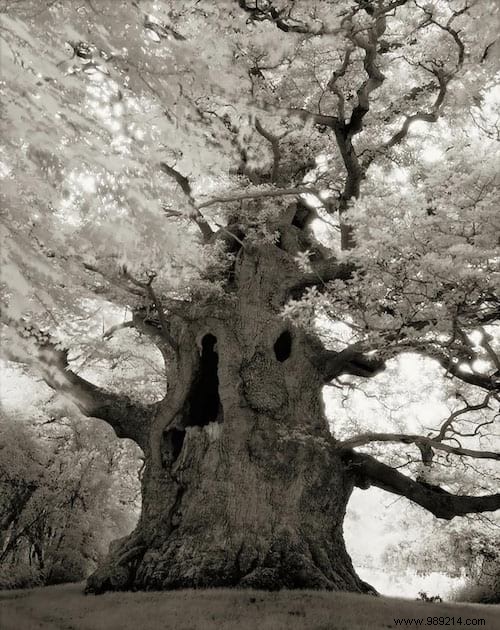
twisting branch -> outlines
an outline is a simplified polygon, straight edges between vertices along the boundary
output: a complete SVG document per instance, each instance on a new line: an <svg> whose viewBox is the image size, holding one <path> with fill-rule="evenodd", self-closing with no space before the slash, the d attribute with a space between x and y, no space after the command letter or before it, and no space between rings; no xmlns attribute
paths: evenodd
<svg viewBox="0 0 500 630"><path fill-rule="evenodd" d="M192 193L191 185L190 185L189 180L175 169L164 162L160 162L161 169L168 175L175 180L186 197L192 210L189 216L199 227L205 241L209 241L213 234L211 227L201 213L200 208L196 206ZM182 213L173 212L169 213L176 216L182 216Z"/></svg>
<svg viewBox="0 0 500 630"><path fill-rule="evenodd" d="M338 112L341 120L345 120L345 98L343 93L337 84L338 79L339 79L345 75L349 66L351 56L354 49L353 47L348 47L343 60L339 69L334 71L330 79L327 84L327 89L332 93L336 95L338 99Z"/></svg>
<svg viewBox="0 0 500 630"><path fill-rule="evenodd" d="M105 270L94 264L83 261L82 265L85 270L98 274L108 283L114 288L119 289L120 293L131 294L135 296L143 296L143 291L139 288L135 286L130 286L130 283L124 278L123 274L114 273L110 273L107 267Z"/></svg>
<svg viewBox="0 0 500 630"><path fill-rule="evenodd" d="M406 116L400 129L392 135L392 137L372 152L369 155L363 162L363 166L366 170L374 158L376 153L382 153L390 149L400 143L408 134L411 126L418 121L432 123L437 122L446 95L449 79L443 71L439 69L427 69L433 73L437 80L439 85L439 90L433 105L428 111L421 111L411 115Z"/></svg>
<svg viewBox="0 0 500 630"><path fill-rule="evenodd" d="M358 48L364 52L363 61L366 78L357 90L357 100L348 122L342 117L333 127L337 143L346 171L346 178L342 192L340 196L338 206L341 234L341 249L346 250L350 249L355 245L352 226L346 223L343 218L348 209L350 200L359 198L361 183L365 176L365 169L361 163L353 145L353 138L363 130L364 119L370 110L370 100L371 94L382 86L385 76L380 69L378 63L378 50L379 40L386 30L386 14L393 8L406 2L394 2L390 9L381 5L378 10L373 10L371 26L367 29L366 36L360 33L349 19L344 20L346 35L352 43L353 49ZM341 69L332 76L329 87L339 98L339 112L344 115L344 102L342 93L337 89L336 80L346 72L346 66L349 62L351 52L348 48Z"/></svg>
<svg viewBox="0 0 500 630"><path fill-rule="evenodd" d="M110 424L118 437L131 439L144 449L147 444L148 427L156 412L156 405L146 405L132 401L128 396L116 394L105 390L82 378L69 368L67 349L59 348L48 333L43 332L36 326L23 321L13 321L4 317L1 319L8 327L10 332L14 337L15 343L2 343L2 352L8 360L33 366L41 376L48 386L72 400L84 415L101 419Z"/></svg>
<svg viewBox="0 0 500 630"><path fill-rule="evenodd" d="M368 31L368 35L366 39L353 31L347 33L349 38L358 48L364 49L363 65L367 76L366 80L360 86L357 91L357 102L353 110L349 121L346 125L345 131L349 139L360 132L363 127L363 120L370 108L370 97L371 93L379 88L385 80L385 76L377 65L378 54L377 47L380 36L383 35L386 29L386 20L385 13L379 13L374 19L373 24Z"/></svg>
<svg viewBox="0 0 500 630"><path fill-rule="evenodd" d="M271 145L273 156L273 164L270 179L271 182L275 182L278 176L280 160L281 160L281 154L279 146L279 137L264 129L257 117L255 120L255 127L258 133L266 139Z"/></svg>
<svg viewBox="0 0 500 630"><path fill-rule="evenodd" d="M439 89L433 104L428 110L422 110L405 117L401 126L388 140L377 148L369 152L363 163L363 168L366 170L374 160L376 154L384 153L404 140L408 134L411 127L416 121L434 123L439 119L447 93L448 85L463 66L465 55L465 46L460 37L459 32L452 28L452 22L460 15L469 10L470 6L466 3L462 9L454 12L445 25L441 24L434 19L431 11L415 2L416 6L426 14L426 19L419 27L424 28L431 24L448 33L453 38L458 50L456 68L450 73L437 66L429 67L420 62L419 66L434 76L438 83Z"/></svg>
<svg viewBox="0 0 500 630"><path fill-rule="evenodd" d="M488 334L485 330L483 326L478 326L478 329L482 336L482 337L479 343L481 347L485 350L490 360L491 360L500 375L500 356L495 351L491 345L492 336Z"/></svg>
<svg viewBox="0 0 500 630"><path fill-rule="evenodd" d="M129 328L133 328L150 339L158 348L164 357L165 361L172 361L172 355L165 351L165 338L162 332L160 320L154 319L151 315L149 308L141 308L133 309L132 314L132 319L116 325L112 326L103 333L103 339L109 339L119 330Z"/></svg>
<svg viewBox="0 0 500 630"><path fill-rule="evenodd" d="M454 421L459 417L472 411L478 411L489 407L489 402L493 395L494 396L493 392L488 392L481 403L474 405L469 405L466 401L466 407L457 410L452 413L441 426L438 435L433 439L438 440L446 439L447 432L454 431L453 426Z"/></svg>
<svg viewBox="0 0 500 630"><path fill-rule="evenodd" d="M400 342L392 340L388 337L387 341L388 345L384 349L384 356L386 360L403 352L409 352L434 359L443 367L447 375L450 375L468 384L481 388L488 392L500 392L500 374L496 373L490 374L484 374L470 370L470 368L464 361L459 359L455 356L449 354L443 346L430 342L423 341L419 342L414 340L407 342ZM463 369L466 364L470 371Z"/></svg>
<svg viewBox="0 0 500 630"><path fill-rule="evenodd" d="M125 266L123 268L123 273L126 278L136 286L142 288L150 299L152 304L157 312L162 334L165 339L174 352L178 355L179 349L177 342L170 333L170 327L166 319L164 309L161 301L154 290L152 285L157 275L154 271L148 272L148 280L145 282L139 281L130 274Z"/></svg>
<svg viewBox="0 0 500 630"><path fill-rule="evenodd" d="M434 19L432 10L420 5L415 1L415 5L426 14L426 20L421 24L421 28L425 27L430 24L431 24L448 33L454 40L458 50L457 70L463 65L465 53L465 47L459 35L459 32L454 29L452 25L456 18L465 13L471 8L467 1L463 8L457 11L453 11L451 16L445 25L438 22Z"/></svg>
<svg viewBox="0 0 500 630"><path fill-rule="evenodd" d="M355 484L364 489L372 485L397 495L403 496L426 509L439 518L450 520L457 516L461 516L471 513L481 513L500 509L500 493L480 496L455 495L439 487L413 480L391 467L368 455L355 452L348 449L343 454L344 461L353 474L355 480Z"/></svg>
<svg viewBox="0 0 500 630"><path fill-rule="evenodd" d="M160 320L156 321L152 319L148 308L134 308L133 313L132 320L111 328L111 329L103 334L104 339L112 335L118 328L133 327L142 333L150 337L163 353L163 349L165 345L165 337L162 333ZM147 283L139 281L132 277L129 273L125 274L122 266L119 273L114 273L109 271L109 265L105 270L93 264L83 263L84 268L89 271L99 274L104 279L114 288L118 289L125 294L129 294L143 298L147 290ZM162 298L162 310L183 318L188 303L180 299L170 299Z"/></svg>

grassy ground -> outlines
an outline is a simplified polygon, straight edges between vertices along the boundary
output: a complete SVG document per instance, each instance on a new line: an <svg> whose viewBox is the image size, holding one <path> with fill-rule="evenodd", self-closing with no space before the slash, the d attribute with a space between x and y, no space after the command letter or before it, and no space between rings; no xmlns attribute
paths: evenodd
<svg viewBox="0 0 500 630"><path fill-rule="evenodd" d="M405 623L397 625L394 618L423 619L423 627L439 628L445 625L445 618L450 617L449 627L478 627L493 630L500 628L500 607L463 604L433 604L400 599L349 594L306 591L283 591L275 593L243 590L190 590L173 592L129 593L106 594L101 596L84 596L81 583L61 586L2 592L0 596L0 629L5 630L373 630L405 627ZM437 618L431 625L426 625L427 617ZM471 620L484 619L484 623L466 623ZM456 622L460 616L462 622L460 626ZM414 622L406 627L416 627Z"/></svg>

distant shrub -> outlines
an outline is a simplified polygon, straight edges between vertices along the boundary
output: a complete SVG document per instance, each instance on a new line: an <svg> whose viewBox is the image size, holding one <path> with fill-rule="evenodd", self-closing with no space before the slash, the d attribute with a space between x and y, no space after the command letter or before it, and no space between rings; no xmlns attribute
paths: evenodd
<svg viewBox="0 0 500 630"><path fill-rule="evenodd" d="M454 592L452 599L457 602L462 602L488 604L500 604L500 583L498 578L490 584L478 584L471 581Z"/></svg>
<svg viewBox="0 0 500 630"><path fill-rule="evenodd" d="M18 565L9 563L0 567L0 590L20 589L31 588L45 584L44 583L44 576L40 571L33 567L29 567L25 565Z"/></svg>

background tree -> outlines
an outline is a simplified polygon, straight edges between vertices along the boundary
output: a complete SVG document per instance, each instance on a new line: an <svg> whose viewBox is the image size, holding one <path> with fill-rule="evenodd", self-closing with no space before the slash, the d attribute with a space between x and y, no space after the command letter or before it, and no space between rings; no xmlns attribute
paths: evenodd
<svg viewBox="0 0 500 630"><path fill-rule="evenodd" d="M2 497L0 508L0 587L5 588L17 588L71 581L82 581L103 557L112 538L125 534L133 527L138 506L134 504L134 475L137 471L137 458L131 444L123 443L118 448L107 431L94 423L83 425L77 419L57 421L54 417L35 422L29 428L21 419L2 414L0 421L0 432L2 443L0 478Z"/></svg>
<svg viewBox="0 0 500 630"><path fill-rule="evenodd" d="M498 144L494 55L499 11L492 2L340 1L258 1L106 2L3 3L6 138L3 147L5 249L3 264L7 356L34 366L50 386L69 397L82 413L108 422L119 436L134 440L144 452L141 519L134 533L113 546L107 562L89 579L88 589L235 585L270 588L285 586L371 591L355 573L343 542L342 523L352 487L373 485L408 498L441 519L500 508L500 495L456 492L452 482L435 475L440 454L498 461L499 453L470 446L491 419L463 432L459 424L468 411L491 410L498 401L498 212ZM465 406L425 434L365 430L342 439L326 422L322 387L340 377L370 378L381 372L393 358L410 351L434 359L442 376L473 387L480 394L461 394ZM89 379L86 360L93 347L105 366L107 345L121 326L157 347L143 352L163 359L165 379L161 396L118 393L103 376ZM371 443L405 445L420 454L421 467L412 475L365 451ZM98 295L102 311L122 307L127 316L92 340L89 318Z"/></svg>

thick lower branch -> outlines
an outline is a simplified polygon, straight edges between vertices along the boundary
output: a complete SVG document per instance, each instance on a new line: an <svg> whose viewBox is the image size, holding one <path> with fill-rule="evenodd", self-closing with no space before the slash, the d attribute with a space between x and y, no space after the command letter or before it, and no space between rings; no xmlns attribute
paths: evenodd
<svg viewBox="0 0 500 630"><path fill-rule="evenodd" d="M21 324L11 323L10 330L15 333L15 344L4 344L3 353L8 360L32 365L50 388L65 395L73 401L84 415L101 419L111 425L118 437L133 439L141 448L146 445L149 425L156 412L156 405L146 405L132 401L128 396L108 392L84 379L69 369L67 350L58 348L49 335L32 326Z"/></svg>
<svg viewBox="0 0 500 630"><path fill-rule="evenodd" d="M373 457L365 454L357 453L351 450L345 450L344 460L355 475L356 484L365 489L370 484L392 493L405 497L429 511L438 518L449 520L457 516L461 516L472 513L481 513L500 509L500 493L480 496L455 495L439 487L416 481L404 475L397 470L377 460Z"/></svg>
<svg viewBox="0 0 500 630"><path fill-rule="evenodd" d="M56 351L52 348L44 347L39 354L42 375L45 381L51 388L68 396L75 402L84 415L101 419L108 423L113 429L117 437L133 439L139 446L144 447L147 442L148 428L156 410L156 405L144 405L133 401L127 396L108 392L84 379L67 368L67 360L65 351ZM62 356L55 356L55 352Z"/></svg>

